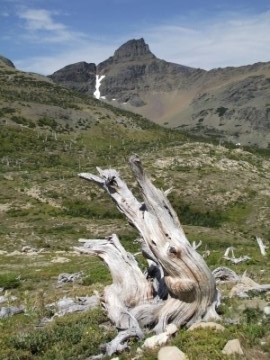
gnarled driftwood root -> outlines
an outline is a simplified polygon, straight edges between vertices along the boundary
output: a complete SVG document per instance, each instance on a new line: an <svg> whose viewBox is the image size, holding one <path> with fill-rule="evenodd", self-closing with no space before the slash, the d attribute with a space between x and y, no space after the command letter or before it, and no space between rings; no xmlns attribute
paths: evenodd
<svg viewBox="0 0 270 360"><path fill-rule="evenodd" d="M108 265L113 279L113 284L107 287L104 294L105 304L110 319L121 332L107 348L107 353L111 354L124 348L126 340L131 336L143 337L143 326L153 326L156 333L164 332L168 323L173 323L179 327L183 325L189 326L198 321L214 319L218 318L215 308L218 301L215 279L204 260L196 251L196 246L192 246L187 239L177 216L170 204L164 192L156 188L147 177L137 156L131 156L130 161L130 166L140 187L143 198L143 203L138 201L114 169L102 170L98 168L99 176L81 172L80 177L96 183L107 191L119 209L137 229L141 237L142 253L148 260L150 265L146 275L141 272L133 255L126 252L115 235L103 240L81 240L85 245L76 249L82 252L99 255Z"/></svg>

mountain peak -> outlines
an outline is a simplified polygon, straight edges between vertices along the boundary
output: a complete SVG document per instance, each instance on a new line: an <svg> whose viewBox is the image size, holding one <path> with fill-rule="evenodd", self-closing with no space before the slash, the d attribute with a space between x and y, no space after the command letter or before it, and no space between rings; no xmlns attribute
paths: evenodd
<svg viewBox="0 0 270 360"><path fill-rule="evenodd" d="M141 39L133 39L128 41L122 45L115 51L114 56L113 56L115 60L130 60L137 59L141 57L146 58L155 58L155 56L150 50L148 44L146 44L143 38L139 38Z"/></svg>

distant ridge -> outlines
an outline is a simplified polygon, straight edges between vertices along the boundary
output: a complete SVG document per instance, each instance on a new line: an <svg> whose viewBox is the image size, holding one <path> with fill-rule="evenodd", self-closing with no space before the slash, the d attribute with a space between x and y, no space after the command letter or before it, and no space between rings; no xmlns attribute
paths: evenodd
<svg viewBox="0 0 270 360"><path fill-rule="evenodd" d="M103 100L111 103L115 106L122 107L140 114L162 125L200 135L217 137L224 140L247 145L256 145L260 147L270 146L270 63L260 63L239 67L218 68L208 71L172 63L159 59L153 54L143 38L129 40L118 48L111 57L97 65L83 62L67 66L57 71L50 76L52 80L67 87L92 95L96 92L97 76L99 80L98 87L98 93Z"/></svg>
<svg viewBox="0 0 270 360"><path fill-rule="evenodd" d="M219 68L208 71L169 62L158 58L153 54L143 38L129 40L118 48L111 57L98 64L84 61L68 65L50 75L47 79L65 87L102 100L116 107L137 113L161 125L196 135L218 138L220 142L227 141L243 145L254 145L260 147L270 147L270 62L260 62L255 64L238 67ZM14 64L6 57L0 55L0 66L16 69Z"/></svg>
<svg viewBox="0 0 270 360"><path fill-rule="evenodd" d="M10 67L15 68L15 66L12 61L5 57L1 55L0 56L0 61L6 65Z"/></svg>

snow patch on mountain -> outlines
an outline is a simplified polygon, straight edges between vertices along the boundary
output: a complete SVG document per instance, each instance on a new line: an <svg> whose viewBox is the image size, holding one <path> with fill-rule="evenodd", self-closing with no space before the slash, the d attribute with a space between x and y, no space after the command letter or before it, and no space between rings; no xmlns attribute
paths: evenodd
<svg viewBox="0 0 270 360"><path fill-rule="evenodd" d="M100 75L102 76L96 75L96 77L95 92L93 94L96 99L104 98L105 97L101 97L100 90L101 82L105 77L105 75Z"/></svg>

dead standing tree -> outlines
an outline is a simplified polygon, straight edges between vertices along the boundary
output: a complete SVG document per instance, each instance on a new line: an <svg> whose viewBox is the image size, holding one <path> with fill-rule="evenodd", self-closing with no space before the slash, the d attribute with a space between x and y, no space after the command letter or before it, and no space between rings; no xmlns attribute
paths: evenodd
<svg viewBox="0 0 270 360"><path fill-rule="evenodd" d="M126 252L115 235L103 240L81 240L85 245L75 248L81 252L98 255L106 262L112 275L113 284L105 288L104 295L105 305L110 319L120 331L118 335L107 347L107 352L111 354L126 347L126 339L132 336L143 337L143 326L155 326L154 330L158 333L165 331L167 324L172 323L180 327L184 325L188 327L192 324L202 320L217 319L216 306L218 299L215 280L210 270L203 259L190 244L185 235L182 227L174 210L170 204L164 192L155 187L145 173L139 158L135 155L130 158L129 163L141 190L144 199L143 203L138 201L114 169L102 170L98 168L99 176L81 172L79 176L84 179L94 182L106 190L115 202L118 208L137 229L141 237L142 253L148 259L149 267L146 277L141 271L133 255Z"/></svg>

